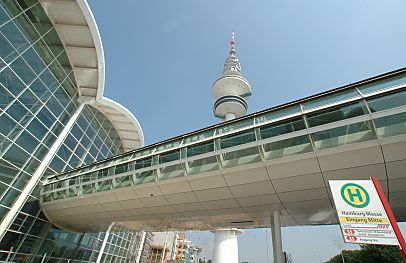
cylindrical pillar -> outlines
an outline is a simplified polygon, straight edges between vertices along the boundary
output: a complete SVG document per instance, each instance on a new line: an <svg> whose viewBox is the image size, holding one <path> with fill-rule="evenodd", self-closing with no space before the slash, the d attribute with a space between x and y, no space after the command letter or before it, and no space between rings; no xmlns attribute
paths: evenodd
<svg viewBox="0 0 406 263"><path fill-rule="evenodd" d="M280 215L279 211L274 211L274 220L272 228L273 248L274 262L277 263L284 263L283 256L282 242L281 231Z"/></svg>
<svg viewBox="0 0 406 263"><path fill-rule="evenodd" d="M214 231L215 235L213 247L213 263L238 263L238 245L237 236L243 233L243 231L238 229L232 228L234 229L219 229Z"/></svg>
<svg viewBox="0 0 406 263"><path fill-rule="evenodd" d="M226 114L225 117L225 121L231 120L236 118L236 115L234 113L230 113L230 112Z"/></svg>

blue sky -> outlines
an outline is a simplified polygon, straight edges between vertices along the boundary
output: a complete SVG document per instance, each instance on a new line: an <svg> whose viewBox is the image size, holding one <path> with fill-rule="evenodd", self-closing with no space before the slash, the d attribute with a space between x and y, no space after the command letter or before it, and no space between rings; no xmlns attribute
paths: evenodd
<svg viewBox="0 0 406 263"><path fill-rule="evenodd" d="M143 129L146 145L217 123L212 113L213 98L211 92L212 83L220 76L229 48L231 32L236 31L236 49L242 65L243 76L252 84L253 93L249 102L249 113L264 109L406 66L406 36L404 28L406 24L406 2L402 0L347 0L335 1L315 0L309 1L291 0L277 1L263 0L243 1L212 0L200 1L181 0L163 1L142 1L122 0L116 3L105 0L88 0L99 27L104 47L106 67L105 96L114 99L128 108L138 119ZM292 254L296 262L319 262L318 252L322 261L339 252L333 239L341 239L337 226L323 227L301 227L283 229L284 249ZM264 229L247 231L240 241L240 259L258 263L266 262L266 242ZM191 238L208 248L206 253L210 256L212 233L192 232Z"/></svg>

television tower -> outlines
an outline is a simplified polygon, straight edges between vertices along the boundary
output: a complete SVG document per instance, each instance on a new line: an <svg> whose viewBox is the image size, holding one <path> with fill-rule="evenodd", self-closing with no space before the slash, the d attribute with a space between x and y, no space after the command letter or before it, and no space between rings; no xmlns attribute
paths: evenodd
<svg viewBox="0 0 406 263"><path fill-rule="evenodd" d="M248 108L247 99L252 93L250 85L246 79L241 76L241 65L235 53L235 45L234 32L232 32L231 48L228 56L225 62L222 76L214 82L212 89L214 97L216 100L214 104L214 115L219 118L224 119L225 121L237 118L246 114Z"/></svg>

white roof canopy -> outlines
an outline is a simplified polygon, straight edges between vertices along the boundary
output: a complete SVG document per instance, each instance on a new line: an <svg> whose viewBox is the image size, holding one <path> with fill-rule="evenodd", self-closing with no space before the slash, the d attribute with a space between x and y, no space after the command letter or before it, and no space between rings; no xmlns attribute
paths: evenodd
<svg viewBox="0 0 406 263"><path fill-rule="evenodd" d="M108 117L117 130L121 138L126 152L144 146L144 140L142 130L137 120L132 113L128 111L125 107L114 101L103 97L105 76L104 59L104 54L99 32L93 15L86 1L84 0L39 0L54 25L57 32L67 52L75 77L79 91L80 99L83 102L87 102L99 110Z"/></svg>

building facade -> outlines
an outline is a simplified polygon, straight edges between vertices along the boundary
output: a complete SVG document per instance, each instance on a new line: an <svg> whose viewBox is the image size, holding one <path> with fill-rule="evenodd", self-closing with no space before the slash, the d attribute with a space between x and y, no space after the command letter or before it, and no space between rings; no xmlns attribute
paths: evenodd
<svg viewBox="0 0 406 263"><path fill-rule="evenodd" d="M61 230L46 218L39 207L38 200L39 188L47 176L76 168L142 146L143 138L141 128L133 115L118 103L103 97L104 79L104 62L103 51L98 31L89 7L85 1L69 1L8 0L0 2L0 261L11 262L136 262L141 256L136 252L142 249L143 235L119 224L112 224L107 233L74 233Z"/></svg>

